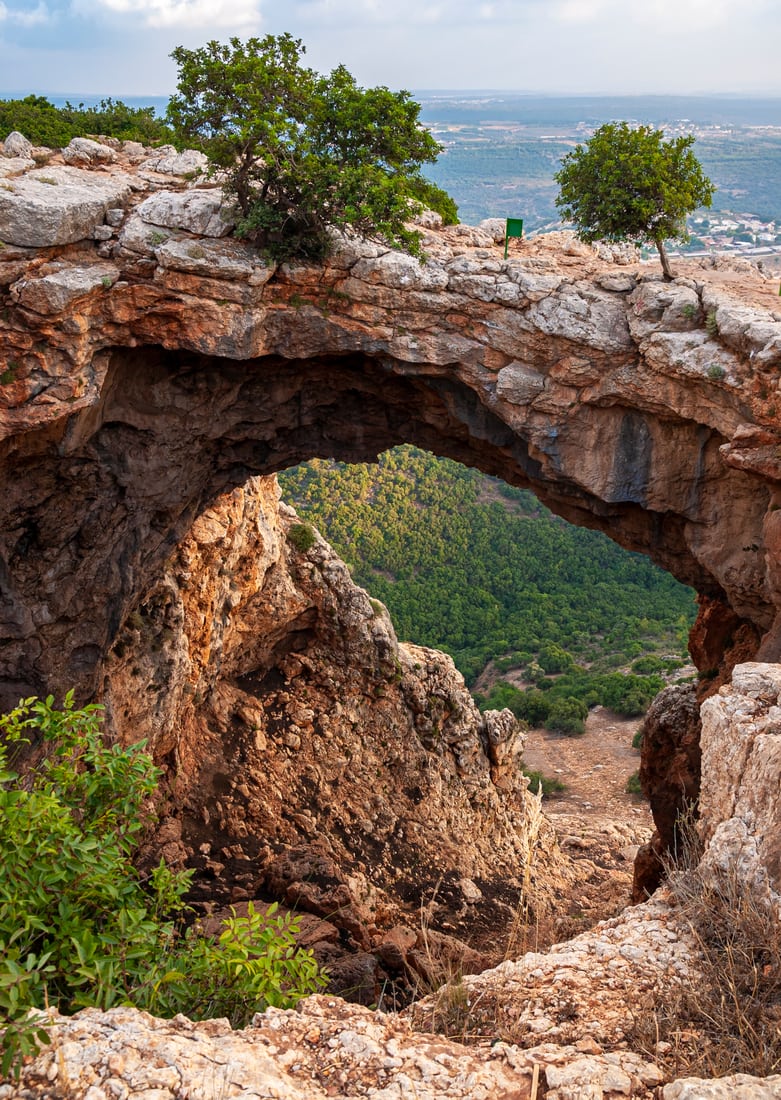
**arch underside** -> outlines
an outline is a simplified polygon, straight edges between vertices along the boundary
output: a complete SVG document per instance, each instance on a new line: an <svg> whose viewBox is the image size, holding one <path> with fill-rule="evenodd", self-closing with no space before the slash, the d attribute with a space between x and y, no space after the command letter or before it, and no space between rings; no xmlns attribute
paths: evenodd
<svg viewBox="0 0 781 1100"><path fill-rule="evenodd" d="M467 386L440 368L410 373L396 361L354 354L293 360L270 356L242 362L153 347L113 348L100 402L69 417L12 439L3 452L2 544L0 548L0 680L3 706L15 703L21 695L77 688L80 697L90 696L99 667L126 615L153 585L164 564L197 517L220 494L242 484L255 474L270 474L316 456L351 462L371 461L388 448L405 441L534 491L543 503L572 522L600 529L630 550L641 551L710 600L729 601L700 546L708 546L703 515L715 493L726 509L737 482L751 475L716 467L721 436L697 423L653 421L647 414L614 406L590 407L588 423L575 419L547 432L548 446L511 428ZM679 508L670 489L658 490L660 451L667 439L668 487L678 485ZM767 507L767 492L757 480L753 524L758 526ZM767 629L771 616L760 600L752 621ZM587 485L588 467L597 470L595 487ZM728 516L721 514L718 523L729 537Z"/></svg>

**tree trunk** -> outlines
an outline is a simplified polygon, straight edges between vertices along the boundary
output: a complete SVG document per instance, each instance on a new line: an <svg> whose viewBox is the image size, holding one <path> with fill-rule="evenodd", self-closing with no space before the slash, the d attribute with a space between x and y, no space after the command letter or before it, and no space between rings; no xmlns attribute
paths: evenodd
<svg viewBox="0 0 781 1100"><path fill-rule="evenodd" d="M656 239L655 243L660 255L663 276L666 281L670 281L674 278L673 273L670 267L669 262L665 248L663 239Z"/></svg>

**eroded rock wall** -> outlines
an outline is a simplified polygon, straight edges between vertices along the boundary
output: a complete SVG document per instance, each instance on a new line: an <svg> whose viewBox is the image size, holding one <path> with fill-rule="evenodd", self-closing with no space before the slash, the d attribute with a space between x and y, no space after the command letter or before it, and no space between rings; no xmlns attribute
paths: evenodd
<svg viewBox="0 0 781 1100"><path fill-rule="evenodd" d="M386 609L353 584L348 570L316 532L279 501L275 477L252 479L204 511L166 565L162 578L124 623L107 663L102 693L110 729L125 744L145 737L156 759L166 767L165 818L149 845L150 856L197 867L196 896L210 912L251 899L273 899L321 918L319 953L329 962L337 988L359 987L357 995L372 1003L388 977L403 987L431 968L431 955L456 954L459 965L474 969L504 955L512 925L545 922L571 873L519 770L525 736L509 711L480 715L451 659L436 651L398 643Z"/></svg>
<svg viewBox="0 0 781 1100"><path fill-rule="evenodd" d="M249 244L230 238L232 219L219 190L196 179L171 157L118 148L112 163L31 165L7 161L0 219L0 288L2 477L4 482L0 622L0 685L6 698L76 685L85 696L94 691L104 655L196 515L222 492L315 454L362 460L399 441L414 442L533 489L546 504L573 521L598 527L631 549L644 551L725 613L702 617L698 638L722 683L734 658L723 659L731 637L759 641L765 658L779 653L778 418L781 317L760 277L694 268L670 285L646 267L612 265L564 233L524 242L506 261L490 229L425 230L426 264L366 242L340 238L326 267L268 264ZM45 241L28 235L48 194L51 226Z"/></svg>

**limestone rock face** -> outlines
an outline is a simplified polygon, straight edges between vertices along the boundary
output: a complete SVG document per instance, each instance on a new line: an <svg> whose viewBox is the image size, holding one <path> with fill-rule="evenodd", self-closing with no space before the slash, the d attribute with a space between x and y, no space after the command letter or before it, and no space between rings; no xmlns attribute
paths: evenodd
<svg viewBox="0 0 781 1100"><path fill-rule="evenodd" d="M90 238L96 226L102 223L108 206L121 206L129 194L129 178L122 172L105 175L89 172L79 168L53 165L31 171L7 181L0 189L0 239L9 244L37 248L69 244Z"/></svg>
<svg viewBox="0 0 781 1100"><path fill-rule="evenodd" d="M162 578L122 626L107 664L102 695L110 728L126 744L145 737L156 759L167 768L170 813L149 845L152 860L165 856L198 868L198 896L212 908L263 895L328 920L363 956L365 996L375 1003L378 974L399 978L427 968L420 927L421 906L428 908L429 953L456 953L468 970L501 956L523 892L536 921L550 916L569 871L519 769L524 736L509 710L480 715L450 659L435 651L398 643L386 610L352 582L349 572L324 541L278 501L277 479L265 477L234 490L201 515L168 563ZM313 542L307 550L296 549L296 536L303 528ZM328 948L332 973L348 964ZM402 925L412 930L411 939L399 938ZM470 953L452 937L470 941Z"/></svg>
<svg viewBox="0 0 781 1100"><path fill-rule="evenodd" d="M770 901L781 917L781 825L778 794L781 783L781 665L746 663L734 668L731 686L726 686L702 705L702 744L703 764L699 830L705 846L704 866L734 870L747 890Z"/></svg>
<svg viewBox="0 0 781 1100"><path fill-rule="evenodd" d="M197 513L221 491L316 454L363 461L400 440L410 441L525 486L565 518L600 528L629 548L643 551L699 591L704 607L698 641L724 682L735 659L781 656L781 527L774 517L781 475L776 407L777 368L781 359L781 315L760 276L697 267L670 285L642 266L602 259L567 233L518 243L505 261L495 226L425 229L426 263L338 233L327 266L270 265L248 245L226 237L235 217L219 189L199 175L200 158L162 149L151 156L125 142L114 164L18 170L0 190L0 285L10 288L1 319L0 431L9 448L3 478L19 486L2 501L4 570L0 634L0 693L4 699L75 685L89 695L119 624L155 582L166 556ZM50 561L20 551L43 531ZM92 549L74 554L76 531ZM24 436L24 459L10 457Z"/></svg>

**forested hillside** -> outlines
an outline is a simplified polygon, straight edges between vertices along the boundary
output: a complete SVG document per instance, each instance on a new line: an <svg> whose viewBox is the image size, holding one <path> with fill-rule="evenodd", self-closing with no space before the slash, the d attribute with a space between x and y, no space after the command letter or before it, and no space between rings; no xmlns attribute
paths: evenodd
<svg viewBox="0 0 781 1100"><path fill-rule="evenodd" d="M533 495L451 462L404 445L382 455L378 466L347 466L319 459L280 475L284 498L294 504L302 518L316 525L353 569L355 579L388 606L400 639L441 648L451 654L470 685L484 686L498 672L527 687L531 685L589 703L610 702L612 671L636 661L641 677L621 678L621 694L635 693L630 713L639 713L661 684L656 674L669 664L660 658L685 654L687 633L695 612L692 593L640 555L627 553L601 534L568 525L543 508ZM512 691L500 685L504 705L516 704Z"/></svg>

